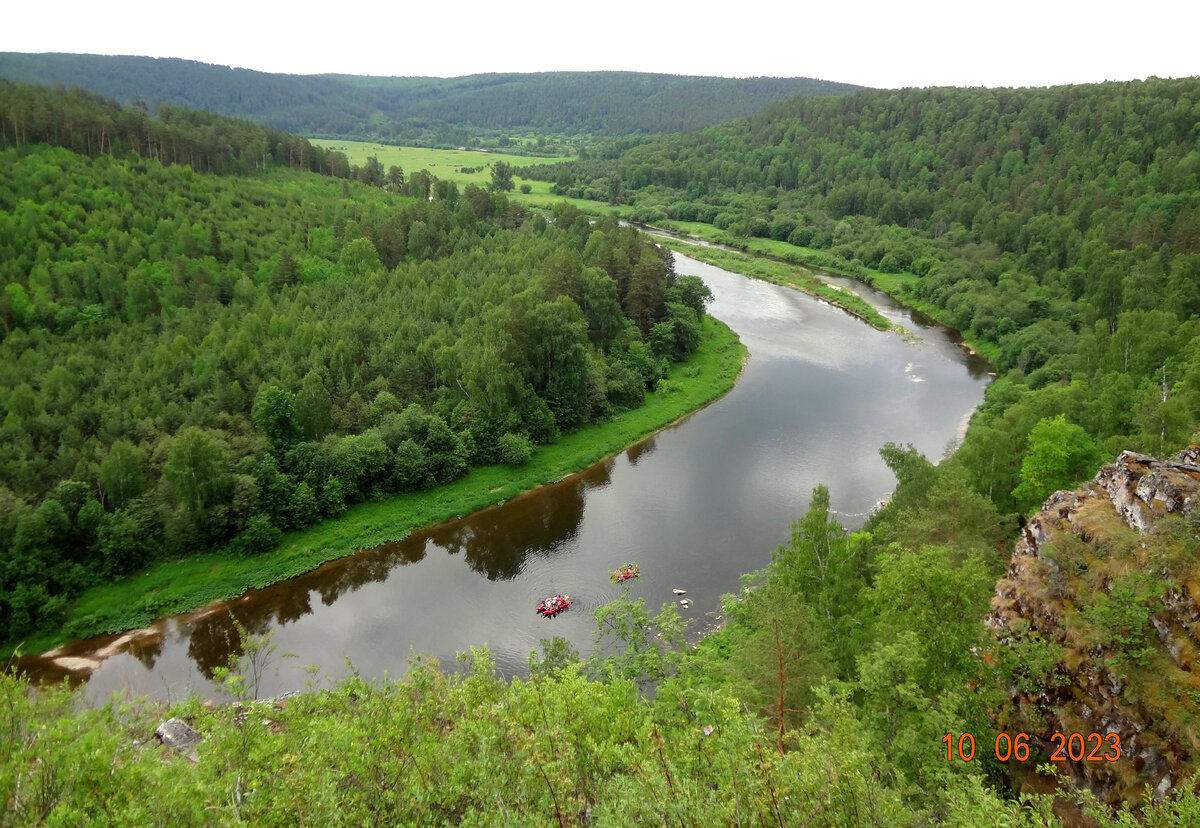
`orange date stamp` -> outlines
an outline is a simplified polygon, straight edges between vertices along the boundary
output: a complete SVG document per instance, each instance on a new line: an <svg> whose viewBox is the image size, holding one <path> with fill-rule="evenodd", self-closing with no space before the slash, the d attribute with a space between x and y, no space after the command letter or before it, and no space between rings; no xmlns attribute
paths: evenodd
<svg viewBox="0 0 1200 828"><path fill-rule="evenodd" d="M1067 734L1055 732L1049 740L1058 746L1049 757L1051 761L1116 761L1121 758L1120 735L1115 733L1103 735L1097 733L1083 734L1074 732ZM995 737L994 756L998 761L1007 762L1010 758L1019 761L1026 761L1030 754L1030 736L1025 733L1010 734L1002 732ZM946 761L973 761L976 753L976 740L971 733L961 733L955 740L955 734L949 733L940 741L946 743Z"/></svg>

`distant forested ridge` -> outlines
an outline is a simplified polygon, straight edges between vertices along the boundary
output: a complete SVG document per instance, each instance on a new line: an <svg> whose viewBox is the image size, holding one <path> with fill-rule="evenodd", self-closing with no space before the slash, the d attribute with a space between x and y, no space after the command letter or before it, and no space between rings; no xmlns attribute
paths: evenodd
<svg viewBox="0 0 1200 828"><path fill-rule="evenodd" d="M298 75L274 74L178 59L95 55L0 53L0 77L27 83L77 85L129 104L139 100L151 107L160 102L242 118L290 132L321 137L341 137L424 145L466 145L478 131L529 128L550 132L619 135L681 131L749 115L772 102L802 94L825 95L853 91L854 85L804 78L716 78L625 72L581 72L485 74L454 78L388 78L342 75Z"/></svg>
<svg viewBox="0 0 1200 828"><path fill-rule="evenodd" d="M248 121L161 104L152 115L144 106L124 106L95 92L76 87L49 89L39 86L0 80L0 147L20 147L38 143L64 147L85 155L132 153L167 164L185 164L200 172L241 174L275 165L347 178L351 170L346 154L318 146L301 137Z"/></svg>
<svg viewBox="0 0 1200 828"><path fill-rule="evenodd" d="M633 218L651 222L703 222L717 227L735 244L755 243L798 261L812 260L878 281L907 301L926 308L985 348L1001 373L962 448L977 487L1006 512L1034 510L1051 490L1087 476L1098 460L1129 447L1164 456L1187 442L1200 414L1200 78L1032 89L918 89L860 92L835 98L795 98L746 119L682 135L653 138L608 161L599 159L524 169L519 174L549 180L565 195L602 190L615 201L633 204ZM1037 448L1068 438L1077 441L1051 479L1036 472Z"/></svg>
<svg viewBox="0 0 1200 828"><path fill-rule="evenodd" d="M272 165L253 176L220 176L127 153L86 155L26 141L44 137L75 147L85 140L47 117L49 137L30 126L19 147L0 148L0 413L0 638L17 637L60 620L68 599L89 584L130 571L164 554L227 545L247 553L272 549L281 530L308 525L359 500L446 484L474 464L527 462L533 447L566 430L639 405L672 362L697 348L707 291L697 278L675 276L669 254L613 219L592 225L566 210L553 225L478 187L436 181L418 197ZM73 128L90 133L111 108L85 95L28 88L34 113L50 112L64 100L75 102ZM203 124L208 115L176 113L171 123ZM179 154L174 132L153 138Z"/></svg>

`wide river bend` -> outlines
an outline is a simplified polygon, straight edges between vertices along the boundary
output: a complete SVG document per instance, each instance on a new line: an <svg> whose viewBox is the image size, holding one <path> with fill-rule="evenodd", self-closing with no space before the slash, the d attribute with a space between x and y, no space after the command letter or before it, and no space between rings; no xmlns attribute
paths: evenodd
<svg viewBox="0 0 1200 828"><path fill-rule="evenodd" d="M227 662L231 612L253 633L273 630L277 653L294 653L297 658L277 659L262 680L260 696L301 688L311 677L306 666L319 667L318 683L356 670L366 677L401 676L414 653L452 665L457 653L487 643L504 675L521 674L540 639L560 635L587 654L595 627L589 611L620 594L607 575L623 561L637 561L643 574L630 590L655 610L684 588L693 605L683 612L695 633L717 624L722 594L737 591L741 574L763 567L807 506L813 486L824 482L843 523L857 527L895 485L877 450L886 442L910 443L935 460L960 437L989 380L987 364L958 345L957 337L858 283L839 279L917 335L909 340L876 330L846 313L792 289L761 283L676 254L677 272L702 276L716 297L709 311L736 330L751 352L744 374L731 393L682 422L581 473L450 523L414 533L403 541L356 553L301 576L194 613L160 619L148 630L81 641L23 663L37 678L88 677L87 698L100 702L116 691L175 700L192 691L213 697L212 669ZM553 620L533 612L540 597L567 592L577 603Z"/></svg>

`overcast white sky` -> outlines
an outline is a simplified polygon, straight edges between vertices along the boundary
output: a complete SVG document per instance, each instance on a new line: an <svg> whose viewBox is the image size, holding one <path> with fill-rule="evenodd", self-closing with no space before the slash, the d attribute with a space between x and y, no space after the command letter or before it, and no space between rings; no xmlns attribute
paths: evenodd
<svg viewBox="0 0 1200 828"><path fill-rule="evenodd" d="M450 76L479 73L572 70L625 70L719 76L803 76L889 88L908 86L1025 86L1200 75L1200 0L1125 2L1102 0L1010 0L1006 2L894 0L782 0L778 2L669 3L623 0L548 2L505 2L409 0L267 4L251 0L169 4L62 0L48 4L10 2L0 25L0 51L126 54L184 58L270 72Z"/></svg>

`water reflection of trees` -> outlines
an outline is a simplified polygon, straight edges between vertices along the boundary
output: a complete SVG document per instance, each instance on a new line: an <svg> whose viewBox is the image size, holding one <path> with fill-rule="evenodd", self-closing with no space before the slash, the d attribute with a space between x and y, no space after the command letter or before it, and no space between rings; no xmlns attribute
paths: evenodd
<svg viewBox="0 0 1200 828"><path fill-rule="evenodd" d="M549 556L564 543L577 535L582 519L586 491L610 485L615 461L609 458L560 483L542 487L514 498L502 505L488 508L459 519L419 532L400 544L391 544L360 554L366 556L389 551L386 547L409 547L410 554L419 549L417 560L424 557L426 546L432 545L451 554L462 553L470 569L494 581L514 579L524 568L524 562L531 555ZM382 580L394 564L389 564L374 580ZM363 580L350 585L357 588Z"/></svg>
<svg viewBox="0 0 1200 828"><path fill-rule="evenodd" d="M532 554L548 555L567 541L576 536L583 517L585 484L583 480L573 479L517 498L498 508L487 509L463 519L436 528L430 535L431 541L451 554L463 553L469 568L493 581L513 579L522 571L525 559Z"/></svg>
<svg viewBox="0 0 1200 828"><path fill-rule="evenodd" d="M239 658L243 652L243 642L232 621L235 617L249 635L263 635L271 626L273 612L252 601L246 601L243 605L208 614L190 624L188 628L188 654L205 678L212 680L214 668L228 666L231 660Z"/></svg>
<svg viewBox="0 0 1200 828"><path fill-rule="evenodd" d="M384 581L393 568L419 562L425 558L425 538L423 533L415 533L400 541L388 543L371 549L361 550L349 557L337 561L311 574L316 576L310 587L320 594L323 605L329 606L342 594L368 583Z"/></svg>
<svg viewBox="0 0 1200 828"><path fill-rule="evenodd" d="M183 623L188 639L188 654L202 674L211 680L215 669L242 655L242 647L231 618L235 617L249 635L264 634L273 626L287 624L313 612L312 594L317 592L323 605L332 605L339 597L368 583L383 582L396 567L423 561L431 544L452 554L462 553L471 569L493 581L516 578L529 555L550 555L563 544L576 536L582 520L586 490L608 486L615 460L606 460L563 482L529 492L503 504L413 534L403 540L360 551L305 574L232 601L228 608ZM150 668L161 649L161 642L135 654Z"/></svg>
<svg viewBox="0 0 1200 828"><path fill-rule="evenodd" d="M647 456L655 451L657 447L656 442L657 435L652 435L642 441L631 446L627 449L626 454L631 465L636 465L643 456Z"/></svg>
<svg viewBox="0 0 1200 828"><path fill-rule="evenodd" d="M163 637L160 633L154 635L140 637L131 642L126 651L133 656L149 671L153 670L158 658L162 654L163 644Z"/></svg>

